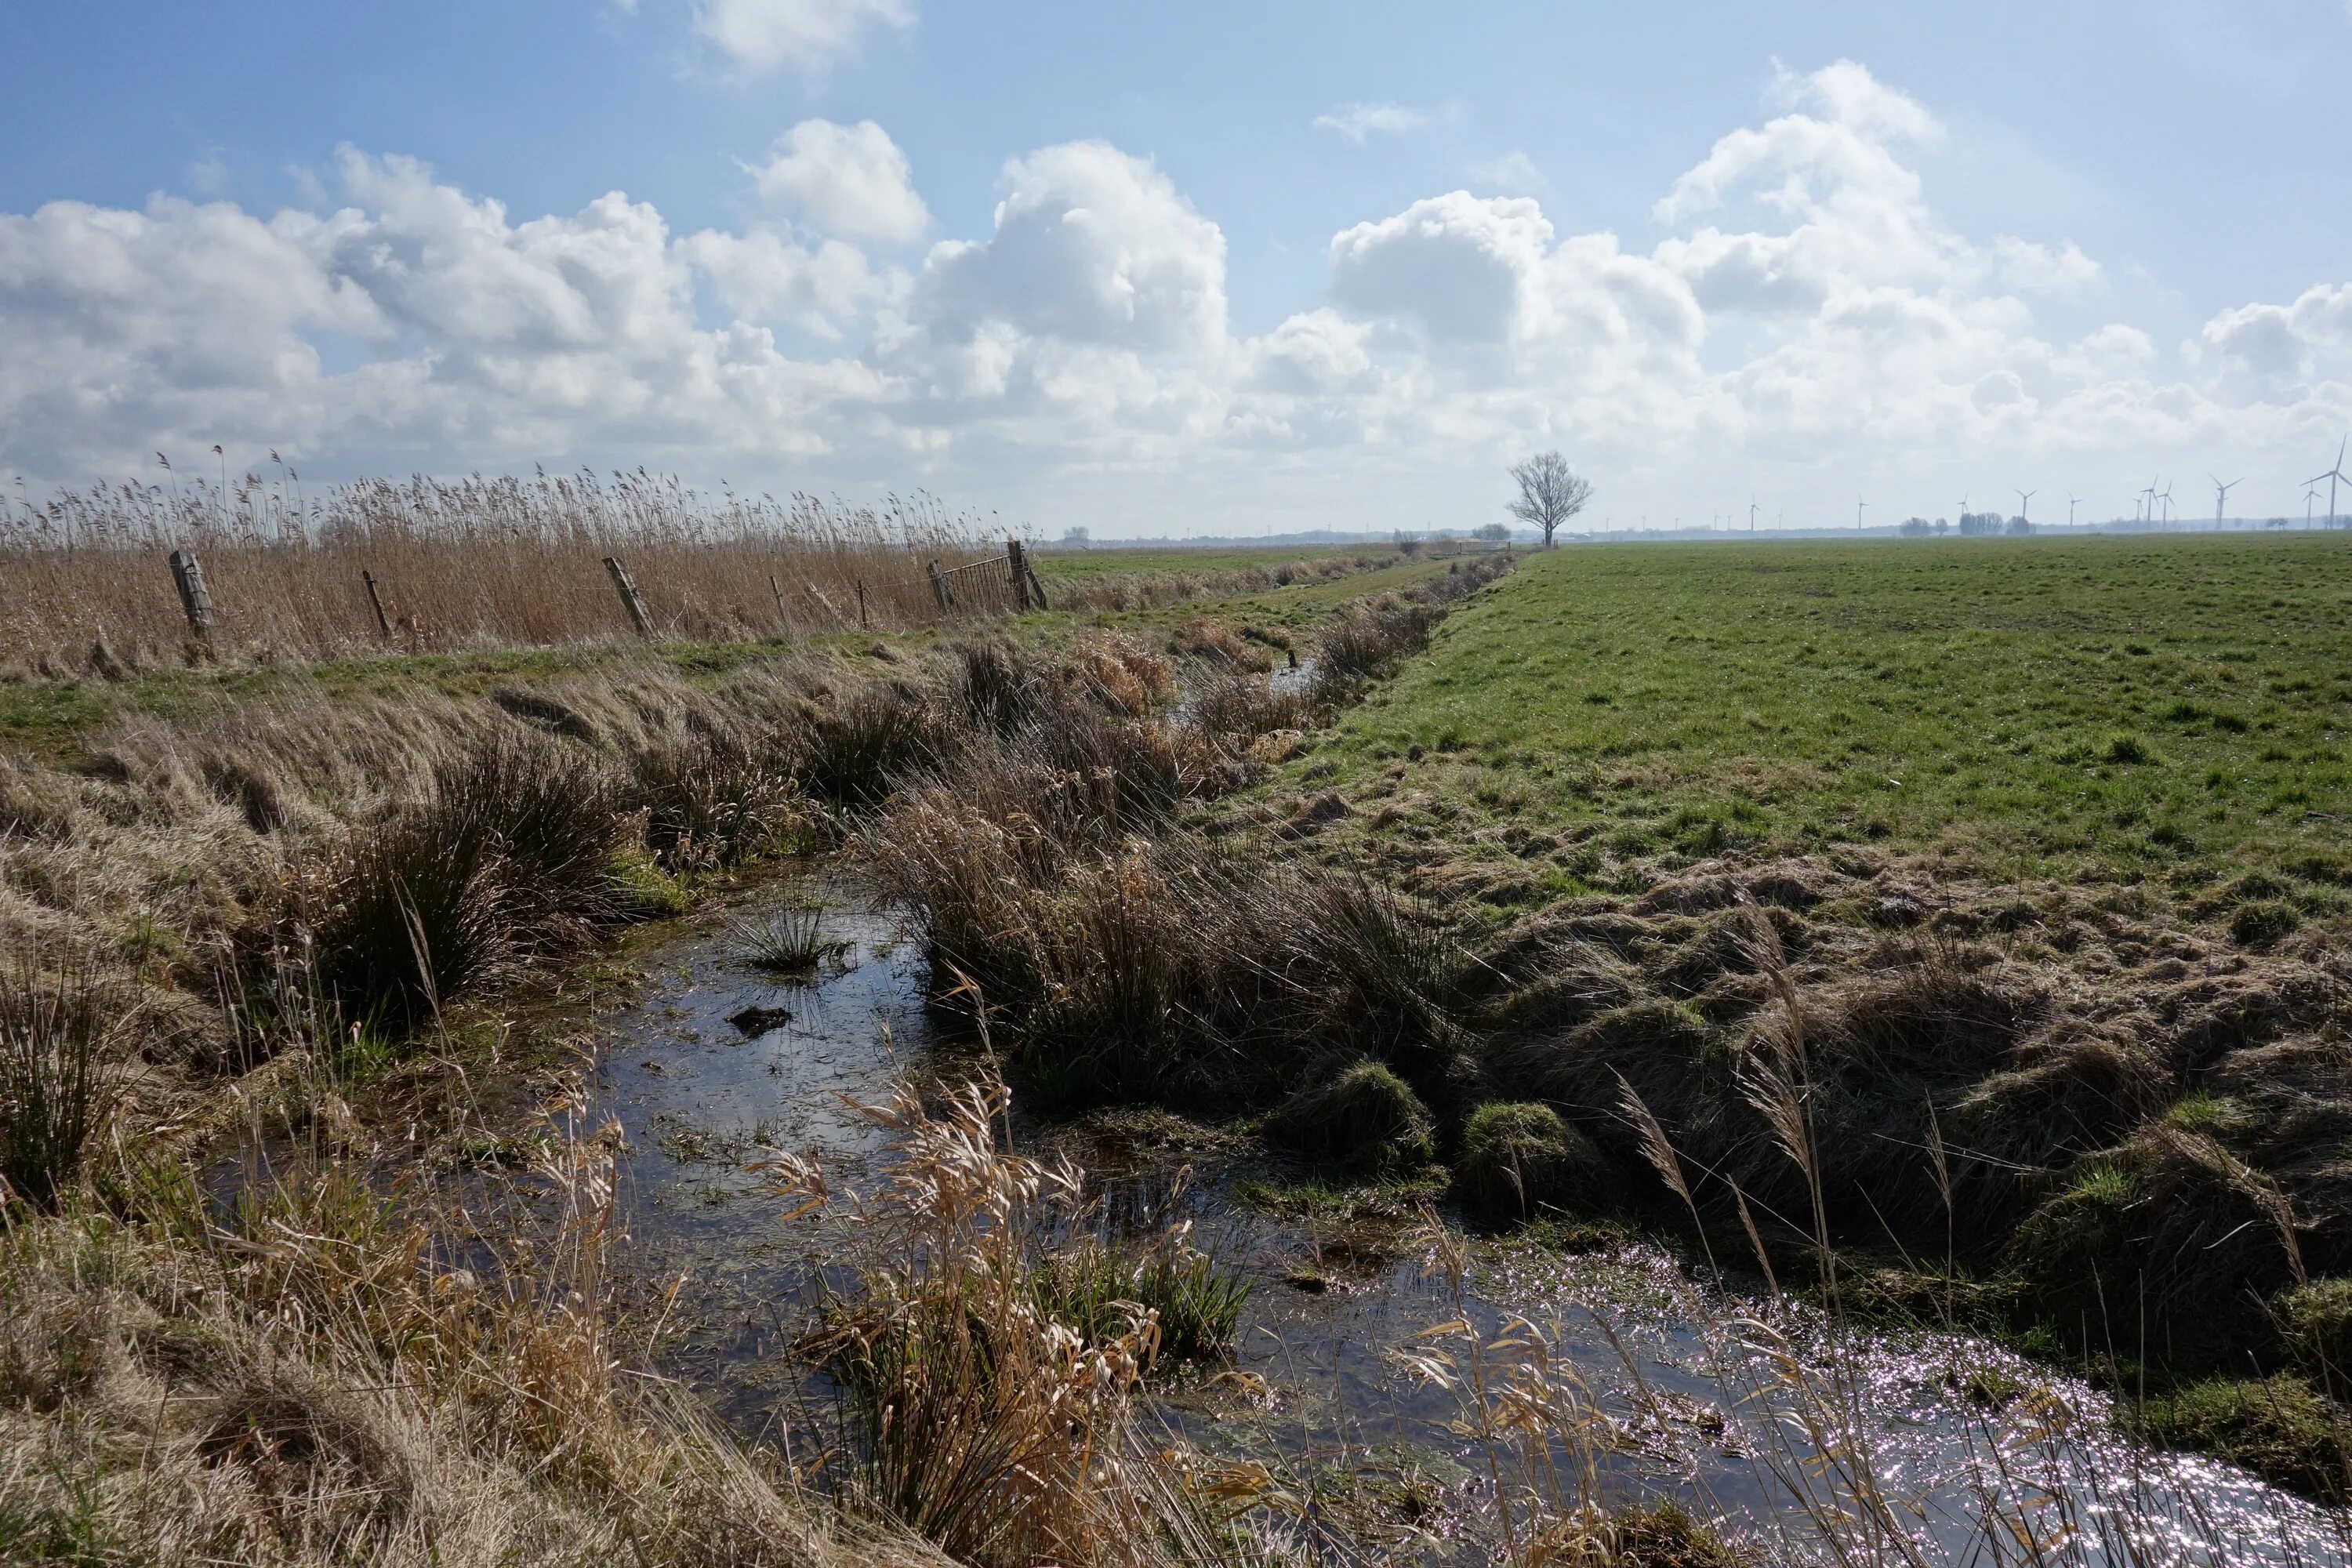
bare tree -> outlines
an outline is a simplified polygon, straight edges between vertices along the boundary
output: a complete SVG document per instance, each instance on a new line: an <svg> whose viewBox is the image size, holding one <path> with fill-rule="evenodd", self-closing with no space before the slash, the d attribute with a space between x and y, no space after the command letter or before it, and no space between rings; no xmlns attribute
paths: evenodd
<svg viewBox="0 0 2352 1568"><path fill-rule="evenodd" d="M1508 505L1511 515L1540 530L1545 547L1551 547L1555 531L1583 510L1591 496L1591 483L1571 472L1557 450L1538 454L1513 467L1508 472L1519 487L1519 497Z"/></svg>

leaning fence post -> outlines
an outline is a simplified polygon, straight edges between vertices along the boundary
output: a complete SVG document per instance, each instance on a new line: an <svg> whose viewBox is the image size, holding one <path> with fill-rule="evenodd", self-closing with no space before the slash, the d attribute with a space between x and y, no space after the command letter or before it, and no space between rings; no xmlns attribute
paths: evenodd
<svg viewBox="0 0 2352 1568"><path fill-rule="evenodd" d="M940 568L938 562L934 559L928 563L928 572L939 607L943 613L952 607L954 601Z"/></svg>
<svg viewBox="0 0 2352 1568"><path fill-rule="evenodd" d="M208 639L215 621L214 608L198 560L193 551L173 551L169 559L178 594L191 630L200 639Z"/></svg>
<svg viewBox="0 0 2352 1568"><path fill-rule="evenodd" d="M862 578L856 580L859 625L862 630L867 629L868 624L866 593Z"/></svg>
<svg viewBox="0 0 2352 1568"><path fill-rule="evenodd" d="M383 638L388 642L392 640L393 630L380 594L377 581L370 570L362 569L362 581Z"/></svg>
<svg viewBox="0 0 2352 1568"><path fill-rule="evenodd" d="M788 634L790 629L790 621L785 606L784 599L775 575L772 573L769 576L773 601L778 613L780 628Z"/></svg>
<svg viewBox="0 0 2352 1568"><path fill-rule="evenodd" d="M1017 610L1024 613L1031 608L1029 588L1026 577L1026 565L1024 547L1018 539L1007 539L1007 563Z"/></svg>
<svg viewBox="0 0 2352 1568"><path fill-rule="evenodd" d="M1023 569L1029 593L1034 607L1040 610L1051 609L1041 581L1029 562L1024 549L1023 556Z"/></svg>
<svg viewBox="0 0 2352 1568"><path fill-rule="evenodd" d="M640 638L651 640L655 635L650 616L641 595L625 565L616 556L606 556L603 562Z"/></svg>

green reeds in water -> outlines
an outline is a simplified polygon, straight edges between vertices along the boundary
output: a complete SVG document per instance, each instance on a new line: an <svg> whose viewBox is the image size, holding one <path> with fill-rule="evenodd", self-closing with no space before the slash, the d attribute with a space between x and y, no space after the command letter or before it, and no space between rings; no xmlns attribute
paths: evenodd
<svg viewBox="0 0 2352 1568"><path fill-rule="evenodd" d="M1032 1273L1033 1294L1040 1309L1092 1342L1115 1337L1144 1310L1156 1318L1161 1362L1199 1362L1215 1359L1232 1350L1241 1312L1253 1289L1248 1281L1219 1267L1213 1257L1179 1240L1164 1240L1138 1251L1090 1242L1046 1257Z"/></svg>
<svg viewBox="0 0 2352 1568"><path fill-rule="evenodd" d="M764 973L801 979L813 975L825 963L847 952L849 944L826 933L824 906L816 903L793 903L733 926L734 946L741 961Z"/></svg>

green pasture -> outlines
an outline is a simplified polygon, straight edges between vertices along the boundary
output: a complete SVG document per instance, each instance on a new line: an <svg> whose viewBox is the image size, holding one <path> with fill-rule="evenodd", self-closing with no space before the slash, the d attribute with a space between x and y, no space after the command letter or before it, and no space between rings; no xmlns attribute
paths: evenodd
<svg viewBox="0 0 2352 1568"><path fill-rule="evenodd" d="M1302 770L1359 800L1391 799L1455 837L1485 817L1561 829L1619 857L1811 848L1855 840L1955 854L1997 874L2161 876L2185 887L2253 869L2320 882L2352 880L2352 777L2345 755L2352 709L2352 536L1909 541L1576 547L1537 555L1439 629L1431 652L1347 720Z"/></svg>

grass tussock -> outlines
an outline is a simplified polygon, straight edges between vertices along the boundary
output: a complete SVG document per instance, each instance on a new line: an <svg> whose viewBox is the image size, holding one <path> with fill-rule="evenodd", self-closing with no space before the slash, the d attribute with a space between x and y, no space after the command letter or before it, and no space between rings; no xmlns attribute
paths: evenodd
<svg viewBox="0 0 2352 1568"><path fill-rule="evenodd" d="M1229 1341L1244 1289L1170 1236L1138 1263L1090 1242L1055 1255L1046 1247L1083 1209L1076 1169L1009 1153L997 1134L1008 1097L1001 1085L973 1083L929 1108L909 1094L865 1112L897 1135L899 1154L883 1194L858 1207L878 1256L855 1297L838 1302L817 1350L847 1392L850 1432L833 1479L860 1505L877 1509L968 1563L1128 1564L1165 1563L1196 1524L1169 1493L1160 1461L1138 1441L1135 1423L1141 1384L1162 1354L1214 1353ZM812 1169L778 1170L787 1187L819 1200L825 1194Z"/></svg>
<svg viewBox="0 0 2352 1568"><path fill-rule="evenodd" d="M78 1186L86 1153L101 1139L120 1100L124 1081L123 995L73 972L47 972L29 966L37 955L18 955L19 970L0 982L0 1214L16 1202L47 1209Z"/></svg>
<svg viewBox="0 0 2352 1568"><path fill-rule="evenodd" d="M1328 1071L1316 1071L1269 1115L1266 1131L1279 1142L1324 1162L1363 1173L1410 1171L1429 1163L1436 1155L1436 1122L1412 1089L1391 1068L1376 1061L1359 1060Z"/></svg>
<svg viewBox="0 0 2352 1568"><path fill-rule="evenodd" d="M1454 1173L1455 1185L1467 1205L1488 1214L1524 1218L1548 1211L1586 1215L1611 1204L1620 1181L1589 1137L1567 1124L1549 1104L1491 1102L1472 1112L1464 1126L1461 1152Z"/></svg>
<svg viewBox="0 0 2352 1568"><path fill-rule="evenodd" d="M736 951L741 961L762 972L784 977L812 977L823 964L845 952L846 944L828 934L822 904L790 904L753 921L740 923L730 929Z"/></svg>

